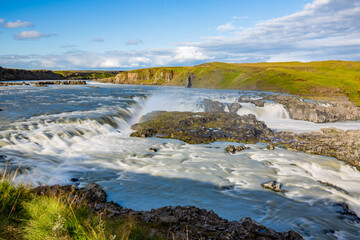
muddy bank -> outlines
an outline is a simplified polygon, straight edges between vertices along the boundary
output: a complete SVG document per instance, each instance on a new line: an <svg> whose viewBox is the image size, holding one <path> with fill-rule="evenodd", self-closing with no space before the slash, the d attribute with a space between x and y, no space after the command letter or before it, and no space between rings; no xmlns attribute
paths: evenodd
<svg viewBox="0 0 360 240"><path fill-rule="evenodd" d="M151 235L173 239L267 239L288 239L290 240L303 239L299 234L293 231L283 232L277 232L274 230L266 227L255 221L250 218L243 218L238 221L230 221L221 218L212 211L209 211L192 206L172 206L153 209L150 211L137 211L130 209L124 208L113 202L107 202L107 196L104 190L96 183L90 183L84 188L79 189L72 186L41 186L32 190L39 195L47 195L54 196L59 194L83 196L90 210L98 214L102 214L111 219L118 219L131 217L141 224L147 224L152 227Z"/></svg>
<svg viewBox="0 0 360 240"><path fill-rule="evenodd" d="M350 130L346 131L334 128L323 129L319 131L297 134L290 132L275 132L268 128L263 121L259 121L251 114L242 116L232 113L210 112L200 112L196 113L190 112L154 112L144 116L140 123L133 125L132 128L135 132L130 135L133 137L157 137L178 139L191 144L208 143L216 141L226 141L244 143L252 143L263 142L271 144L270 147L279 146L296 151L301 151L314 154L334 157L360 169L360 130Z"/></svg>

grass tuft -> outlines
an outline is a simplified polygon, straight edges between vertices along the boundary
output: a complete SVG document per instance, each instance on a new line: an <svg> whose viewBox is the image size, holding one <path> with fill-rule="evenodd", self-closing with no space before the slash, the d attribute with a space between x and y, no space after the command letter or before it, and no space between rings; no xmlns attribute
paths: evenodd
<svg viewBox="0 0 360 240"><path fill-rule="evenodd" d="M29 187L21 183L14 183L18 170L12 173L7 173L6 167L0 179L0 240L21 239L37 240L60 239L65 240L69 239L106 240L113 240L118 239L127 240L131 239L135 240L140 239L148 240L159 239L164 239L151 234L152 229L148 224L137 222L134 218L112 219L108 219L102 216L102 212L97 214L90 211L86 204L80 197L70 193L57 196L40 196L33 193Z"/></svg>

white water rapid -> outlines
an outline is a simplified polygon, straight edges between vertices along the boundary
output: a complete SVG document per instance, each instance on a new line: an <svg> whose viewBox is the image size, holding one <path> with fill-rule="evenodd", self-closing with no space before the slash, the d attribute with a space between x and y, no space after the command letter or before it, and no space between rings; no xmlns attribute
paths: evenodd
<svg viewBox="0 0 360 240"><path fill-rule="evenodd" d="M0 87L0 139L0 170L3 170L7 161L10 168L17 168L20 163L22 167L21 177L34 185L47 184L75 184L81 187L92 181L99 183L109 195L109 200L117 201L120 205L138 210L146 210L171 205L192 205L214 211L222 217L232 220L237 220L243 217L250 217L261 223L278 231L295 230L307 239L356 239L360 234L360 225L348 216L342 215L338 203L345 203L360 217L360 172L348 165L333 158L319 156L277 148L273 151L267 150L264 144L245 145L251 148L232 155L225 152L226 142L217 142L210 144L190 145L177 140L153 138L129 138L131 131L130 126L138 121L143 115L152 111L204 111L203 100L207 98L227 104L234 102L242 96L259 98L260 92L225 90L190 89L175 87L156 87L101 84L89 82L90 86L50 86L46 88L37 88L29 86ZM273 129L299 132L308 131L333 126L344 129L360 129L360 122L344 122L321 124L292 120L282 105L266 102L264 107L257 107L250 103L243 103L237 114L253 114ZM260 185L269 180L275 180L284 184L285 193L279 193L264 189ZM344 192L319 182L328 182L346 191ZM158 148L158 153L151 152L148 148Z"/></svg>

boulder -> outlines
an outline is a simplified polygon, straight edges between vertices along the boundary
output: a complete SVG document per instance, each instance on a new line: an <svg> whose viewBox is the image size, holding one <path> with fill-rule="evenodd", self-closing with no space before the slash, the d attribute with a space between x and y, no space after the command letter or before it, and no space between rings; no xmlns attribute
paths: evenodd
<svg viewBox="0 0 360 240"><path fill-rule="evenodd" d="M275 191L280 192L284 192L286 191L282 189L282 184L276 181L270 181L268 182L264 183L261 185L264 189L265 188Z"/></svg>
<svg viewBox="0 0 360 240"><path fill-rule="evenodd" d="M224 112L225 108L225 106L221 103L219 101L215 101L208 99L204 99L204 108L205 112Z"/></svg>
<svg viewBox="0 0 360 240"><path fill-rule="evenodd" d="M225 150L227 150L225 151L233 154L234 154L239 151L246 150L244 149L249 149L249 148L244 146L240 146L228 145Z"/></svg>
<svg viewBox="0 0 360 240"><path fill-rule="evenodd" d="M229 112L233 113L237 113L238 110L242 107L240 103L234 102L236 103L232 103L227 105Z"/></svg>

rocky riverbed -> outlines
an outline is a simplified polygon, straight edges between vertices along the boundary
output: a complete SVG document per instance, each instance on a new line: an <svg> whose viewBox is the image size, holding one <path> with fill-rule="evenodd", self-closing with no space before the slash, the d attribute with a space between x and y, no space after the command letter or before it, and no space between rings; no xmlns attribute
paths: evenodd
<svg viewBox="0 0 360 240"><path fill-rule="evenodd" d="M242 107L244 103L250 103L260 108L265 106L265 100L268 102L274 102L283 105L288 112L291 119L298 120L308 121L316 123L334 122L352 120L360 120L360 108L345 98L335 102L325 102L309 100L297 96L289 95L273 95L263 94L263 99L253 99L249 97L239 97L234 103L224 104L218 101L214 101L209 99L204 99L203 103L204 111L207 112L231 112L235 113Z"/></svg>
<svg viewBox="0 0 360 240"><path fill-rule="evenodd" d="M74 195L83 196L83 197L91 211L104 215L109 218L115 220L130 217L143 224L147 224L152 227L151 236L159 236L165 238L170 236L170 239L237 239L287 239L292 240L303 239L299 234L293 231L283 232L277 232L274 230L266 227L248 217L240 219L239 221L230 221L221 218L212 211L209 211L192 206L176 206L164 207L157 209L153 209L150 211L137 211L122 207L116 203L112 202L107 202L107 195L103 189L97 183L91 183L80 189L70 185L64 186L57 185L51 186L41 186L32 190L39 195L46 195L55 196L59 194Z"/></svg>
<svg viewBox="0 0 360 240"><path fill-rule="evenodd" d="M296 96L288 95L268 95L264 97L265 99L279 103L285 106L288 111L291 119L309 121L317 123L331 122L351 120L360 120L360 108L353 103L345 99L339 101L333 102L326 102L310 101Z"/></svg>
<svg viewBox="0 0 360 240"><path fill-rule="evenodd" d="M215 112L199 112L195 113L191 112L155 112L145 116L141 122L132 126L135 132L130 135L133 137L150 137L154 136L164 138L169 138L178 139L192 144L207 143L218 141L227 141L243 143L250 143L265 142L270 144L269 148L276 146L284 147L290 150L307 152L308 153L334 157L360 169L360 130L350 130L346 131L334 128L328 128L317 131L298 134L290 132L276 132L267 127L264 122L257 120L255 116L250 114L242 116L233 113Z"/></svg>

